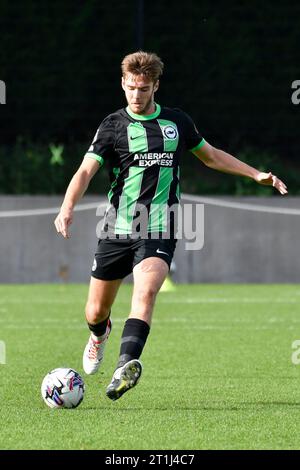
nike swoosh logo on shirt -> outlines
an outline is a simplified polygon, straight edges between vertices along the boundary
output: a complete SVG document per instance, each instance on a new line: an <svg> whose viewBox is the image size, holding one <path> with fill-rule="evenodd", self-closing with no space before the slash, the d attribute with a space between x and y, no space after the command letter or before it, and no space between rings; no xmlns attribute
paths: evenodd
<svg viewBox="0 0 300 470"><path fill-rule="evenodd" d="M162 251L159 249L157 249L156 252L161 254L165 254L165 255L169 256L169 253L167 253L163 251Z"/></svg>

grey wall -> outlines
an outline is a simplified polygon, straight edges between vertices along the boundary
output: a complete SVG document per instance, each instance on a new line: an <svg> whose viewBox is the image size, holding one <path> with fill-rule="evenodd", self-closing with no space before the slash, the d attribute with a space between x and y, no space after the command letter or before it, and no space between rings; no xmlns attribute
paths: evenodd
<svg viewBox="0 0 300 470"><path fill-rule="evenodd" d="M205 204L204 217L204 247L199 251L185 251L185 240L178 241L175 258L176 270L173 277L178 282L218 282L296 283L300 282L300 216L255 212L221 207ZM62 197L23 197L0 196L0 283L61 282L88 282L95 249L97 244L96 235L96 225L100 219L95 214L95 210L76 212L71 231L71 240L65 240L56 234L53 222L55 215L46 215L6 218L1 217L1 212L14 210L53 207L61 205ZM222 201L231 201L275 207L300 208L300 199L287 196L268 198L239 198L223 197ZM93 197L86 196L82 203L104 201L103 197Z"/></svg>

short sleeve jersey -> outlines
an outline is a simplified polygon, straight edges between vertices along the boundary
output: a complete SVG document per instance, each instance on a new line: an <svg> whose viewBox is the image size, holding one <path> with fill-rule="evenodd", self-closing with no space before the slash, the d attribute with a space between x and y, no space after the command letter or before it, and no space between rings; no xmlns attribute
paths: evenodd
<svg viewBox="0 0 300 470"><path fill-rule="evenodd" d="M139 115L132 113L129 107L118 110L105 118L100 125L86 156L97 160L101 166L105 161L108 165L111 187L108 194L109 204L106 214L107 223L113 226L113 233L118 234L131 234L138 211L144 208L147 215L147 233L168 231L168 218L166 214L167 209L178 203L180 198L179 179L179 171L180 157L186 150L195 151L205 144L205 140L201 136L191 118L181 110L161 107L156 103L156 111L150 115Z"/></svg>

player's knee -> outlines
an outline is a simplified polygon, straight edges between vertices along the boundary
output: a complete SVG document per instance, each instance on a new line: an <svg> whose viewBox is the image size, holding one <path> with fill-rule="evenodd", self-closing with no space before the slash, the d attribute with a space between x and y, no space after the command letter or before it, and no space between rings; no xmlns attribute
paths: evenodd
<svg viewBox="0 0 300 470"><path fill-rule="evenodd" d="M110 307L105 305L96 303L88 302L85 309L85 313L87 321L92 324L98 323L108 317L110 311Z"/></svg>
<svg viewBox="0 0 300 470"><path fill-rule="evenodd" d="M157 292L155 289L151 288L142 288L144 289L140 289L137 293L137 298L139 303L146 305L152 305L155 301L156 296Z"/></svg>

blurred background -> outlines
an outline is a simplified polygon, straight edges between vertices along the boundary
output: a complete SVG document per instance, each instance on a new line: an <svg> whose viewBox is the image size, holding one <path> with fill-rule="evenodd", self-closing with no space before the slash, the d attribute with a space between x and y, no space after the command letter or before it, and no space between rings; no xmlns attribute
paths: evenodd
<svg viewBox="0 0 300 470"><path fill-rule="evenodd" d="M16 1L0 0L0 79L6 83L6 105L0 105L0 224L1 282L87 281L95 245L95 211L81 212L74 224L72 243L57 239L53 224L55 212L45 215L26 215L11 211L59 207L68 183L81 161L102 119L108 114L124 106L125 102L120 83L120 64L123 56L138 49L155 51L165 63L165 70L156 99L160 104L184 109L194 120L199 130L208 142L229 152L261 170L271 170L287 183L290 195L283 199L270 188L262 187L245 178L234 177L207 169L190 153L182 161L182 192L217 197L227 201L250 202L254 205L282 208L282 213L259 213L207 204L205 210L205 246L201 252L187 256L179 245L177 259L183 268L173 275L181 282L299 282L300 270L294 253L298 250L299 218L299 140L300 106L292 102L293 82L299 78L300 4L295 1L194 1L135 0L119 1ZM103 201L109 187L107 173L101 169L92 181L85 202ZM260 258L259 268L253 261Z"/></svg>

